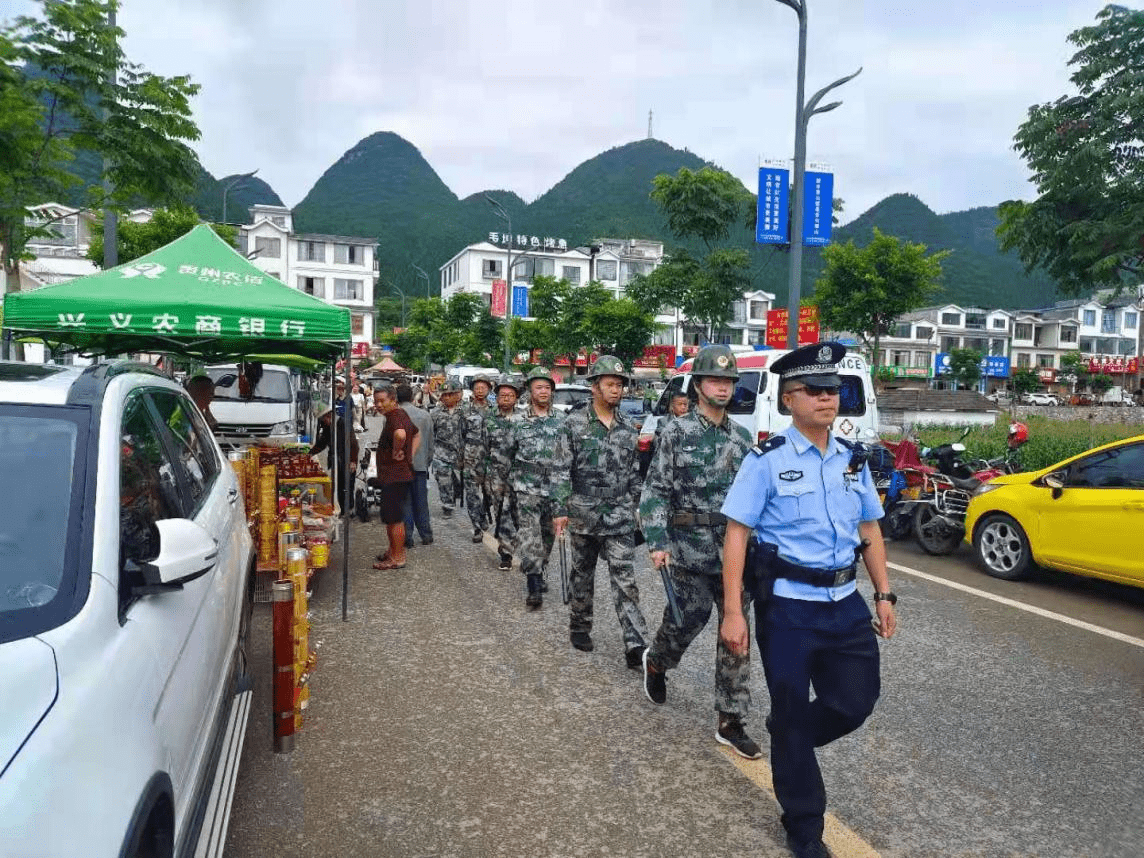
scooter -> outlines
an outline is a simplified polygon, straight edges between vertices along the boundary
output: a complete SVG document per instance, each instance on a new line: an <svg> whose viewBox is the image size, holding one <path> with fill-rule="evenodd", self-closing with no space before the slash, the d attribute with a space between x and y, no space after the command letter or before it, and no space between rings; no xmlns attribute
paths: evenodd
<svg viewBox="0 0 1144 858"><path fill-rule="evenodd" d="M923 550L932 555L945 555L953 552L964 537L966 513L971 495L981 484L998 475L1000 471L990 468L978 472L961 457L966 449L962 441L971 430L967 427L958 440L920 451L922 459L932 461L936 466L933 472L926 476L926 483L913 514L913 530L916 539Z"/></svg>

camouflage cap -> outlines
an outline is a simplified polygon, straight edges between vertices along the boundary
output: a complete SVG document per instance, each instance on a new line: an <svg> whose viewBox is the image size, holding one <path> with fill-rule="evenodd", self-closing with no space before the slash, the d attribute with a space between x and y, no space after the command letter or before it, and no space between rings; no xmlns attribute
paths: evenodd
<svg viewBox="0 0 1144 858"><path fill-rule="evenodd" d="M729 347L725 345L708 345L699 350L693 361L691 372L693 376L700 377L739 378L735 356Z"/></svg>
<svg viewBox="0 0 1144 858"><path fill-rule="evenodd" d="M519 394L519 387L509 374L502 374L497 379L493 389L495 393L499 393L500 388L505 387L509 387Z"/></svg>
<svg viewBox="0 0 1144 858"><path fill-rule="evenodd" d="M468 384L470 391L474 388L476 383L483 382L491 389L493 385L493 383L487 375L483 374L477 374L470 379Z"/></svg>
<svg viewBox="0 0 1144 858"><path fill-rule="evenodd" d="M527 385L531 386L531 382L537 379L547 380L555 388L555 382L549 370L539 365L529 372L526 381Z"/></svg>
<svg viewBox="0 0 1144 858"><path fill-rule="evenodd" d="M627 381L631 378L626 371L623 364L617 357L610 355L602 355L593 364L587 377L589 381L608 375L617 376Z"/></svg>
<svg viewBox="0 0 1144 858"><path fill-rule="evenodd" d="M460 393L464 391L460 383L455 381L448 381L441 386L440 390L440 394L443 395L454 393Z"/></svg>

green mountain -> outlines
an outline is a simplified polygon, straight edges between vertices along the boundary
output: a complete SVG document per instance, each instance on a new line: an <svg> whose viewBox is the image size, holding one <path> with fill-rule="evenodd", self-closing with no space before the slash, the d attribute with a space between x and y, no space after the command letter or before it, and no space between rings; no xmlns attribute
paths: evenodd
<svg viewBox="0 0 1144 858"><path fill-rule="evenodd" d="M464 247L506 227L485 198L486 193L507 209L515 233L566 238L571 247L601 236L659 239L670 249L678 245L650 197L653 177L686 167L694 170L710 164L694 154L648 138L608 150L579 165L548 191L528 205L517 194L503 190L481 192L459 200L413 145L394 133L380 132L363 139L326 171L294 211L298 231L377 237L382 295L396 293L389 283L411 296L423 294L424 284L412 269L414 263L430 273L432 292L438 292L437 269ZM931 251L953 250L944 265L943 288L935 300L990 307L1032 307L1050 304L1056 293L1052 282L1042 275L1027 276L1015 254L1000 253L995 235L998 218L995 206L938 216L914 195L896 193L881 201L852 222L835 230L834 240L867 244L875 226L885 233L926 244ZM757 245L745 223L731 238L751 254L753 287L775 293L779 303L786 303L789 255L786 249ZM808 248L804 251L803 295L811 295L822 266L820 249Z"/></svg>

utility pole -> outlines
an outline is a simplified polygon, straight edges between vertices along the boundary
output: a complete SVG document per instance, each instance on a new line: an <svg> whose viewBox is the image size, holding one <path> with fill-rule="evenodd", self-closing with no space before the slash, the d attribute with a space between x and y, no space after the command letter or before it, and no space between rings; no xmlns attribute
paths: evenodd
<svg viewBox="0 0 1144 858"><path fill-rule="evenodd" d="M104 174L103 179L104 200L103 223L103 270L113 268L118 264L117 247L117 215L111 205L111 196L114 189L110 177L111 164L109 156L105 155L103 161ZM108 8L108 28L113 31L116 27L116 13L114 3ZM116 82L116 69L113 62L108 71L107 85L113 92ZM104 107L104 123L110 120L110 107Z"/></svg>

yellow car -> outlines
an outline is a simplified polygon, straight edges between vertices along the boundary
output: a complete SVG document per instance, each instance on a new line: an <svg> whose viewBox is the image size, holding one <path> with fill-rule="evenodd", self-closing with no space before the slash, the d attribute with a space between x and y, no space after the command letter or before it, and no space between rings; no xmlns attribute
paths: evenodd
<svg viewBox="0 0 1144 858"><path fill-rule="evenodd" d="M1012 581L1028 575L1036 565L1144 588L1144 458L1144 434L1095 448L1037 472L1000 476L978 488L971 499L966 518L966 540L972 544L980 564L990 576Z"/></svg>

